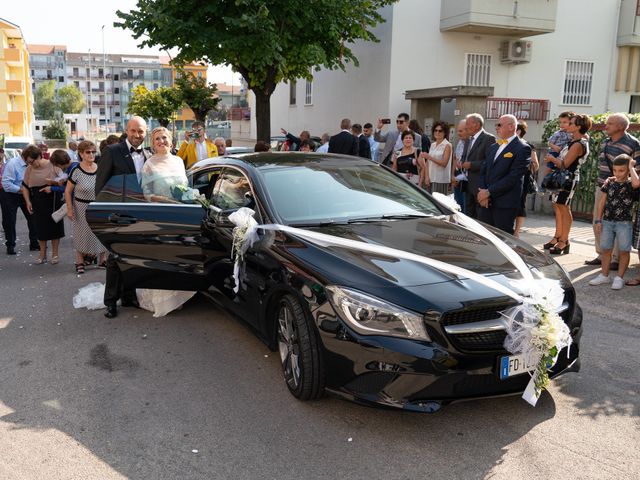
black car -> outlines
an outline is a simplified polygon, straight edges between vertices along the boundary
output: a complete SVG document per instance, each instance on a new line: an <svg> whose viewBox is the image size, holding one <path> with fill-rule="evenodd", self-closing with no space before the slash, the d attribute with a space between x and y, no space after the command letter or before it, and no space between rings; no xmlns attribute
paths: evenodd
<svg viewBox="0 0 640 480"><path fill-rule="evenodd" d="M89 223L103 244L116 255L126 283L135 287L201 291L249 325L270 348L280 352L285 381L292 394L302 400L318 398L327 390L357 401L420 411L433 411L449 401L522 393L530 377L526 372L499 368L510 354L504 349L505 322L500 312L516 304L512 298L470 280L458 278L414 261L313 242L289 232L265 231L244 257L245 273L241 290L234 294L232 247L233 227L228 216L241 207L251 207L259 224L280 224L402 250L462 267L504 284L521 276L492 243L452 220L452 211L384 166L351 156L268 152L210 159L187 172L192 186L212 202L209 211L197 203L147 202L135 176L114 176L87 210ZM523 242L492 228L492 232L514 249L536 276L560 280L565 295L560 314L572 333L573 345L562 351L550 373L552 378L564 372L578 370L582 315L567 273L549 257Z"/></svg>

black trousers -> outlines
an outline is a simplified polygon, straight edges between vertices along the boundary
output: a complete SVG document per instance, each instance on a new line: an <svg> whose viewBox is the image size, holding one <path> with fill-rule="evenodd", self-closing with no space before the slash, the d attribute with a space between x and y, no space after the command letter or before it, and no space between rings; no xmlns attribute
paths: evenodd
<svg viewBox="0 0 640 480"><path fill-rule="evenodd" d="M477 202L476 196L470 192L468 188L465 194L465 214L470 217L475 219L479 219L479 210L481 210L480 206Z"/></svg>
<svg viewBox="0 0 640 480"><path fill-rule="evenodd" d="M4 191L0 191L0 204L2 215L2 225L5 237L5 245L8 247L15 247L16 243L16 225L18 208L21 209L27 221L30 241L30 245L39 245L34 218L27 210L25 201L21 193L12 193Z"/></svg>
<svg viewBox="0 0 640 480"><path fill-rule="evenodd" d="M497 208L493 207L487 208L479 207L478 220L488 224L513 235L515 221L519 207L509 208Z"/></svg>
<svg viewBox="0 0 640 480"><path fill-rule="evenodd" d="M121 299L124 301L136 300L136 296L135 289L125 289L122 273L113 254L109 254L106 263L106 281L104 297L104 303L107 307L116 306L118 300Z"/></svg>

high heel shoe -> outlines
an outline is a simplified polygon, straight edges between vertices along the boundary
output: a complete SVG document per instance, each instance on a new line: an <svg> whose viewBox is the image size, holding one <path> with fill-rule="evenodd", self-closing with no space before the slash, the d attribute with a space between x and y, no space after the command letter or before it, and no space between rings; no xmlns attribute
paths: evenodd
<svg viewBox="0 0 640 480"><path fill-rule="evenodd" d="M559 237L553 237L553 239L549 242L543 245L543 249L546 250L548 250L555 246L559 240Z"/></svg>
<svg viewBox="0 0 640 480"><path fill-rule="evenodd" d="M568 254L570 251L570 243L567 241L559 241L556 245L549 250L550 255L551 254ZM564 245L563 247L558 246L561 244L565 244Z"/></svg>

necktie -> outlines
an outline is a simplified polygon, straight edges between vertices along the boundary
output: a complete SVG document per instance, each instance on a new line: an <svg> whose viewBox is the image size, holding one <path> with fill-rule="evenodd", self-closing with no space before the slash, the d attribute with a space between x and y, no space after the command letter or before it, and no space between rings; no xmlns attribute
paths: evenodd
<svg viewBox="0 0 640 480"><path fill-rule="evenodd" d="M501 140L503 139L499 139L498 141L497 139L497 144L500 145L504 145L508 144L508 140L507 139Z"/></svg>
<svg viewBox="0 0 640 480"><path fill-rule="evenodd" d="M143 150L142 148L136 149L135 147L131 146L130 149L130 153L134 153L142 154Z"/></svg>

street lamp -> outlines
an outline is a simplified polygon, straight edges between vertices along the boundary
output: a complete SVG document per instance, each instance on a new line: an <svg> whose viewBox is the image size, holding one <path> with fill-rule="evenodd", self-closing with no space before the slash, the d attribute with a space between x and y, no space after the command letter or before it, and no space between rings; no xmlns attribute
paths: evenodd
<svg viewBox="0 0 640 480"><path fill-rule="evenodd" d="M88 52L88 78L89 76L88 84L89 106L89 124L91 124L92 116L92 103L91 82L91 49L89 49Z"/></svg>
<svg viewBox="0 0 640 480"><path fill-rule="evenodd" d="M103 66L103 92L104 100L105 122L105 134L108 134L108 119L107 100L106 79L107 81L106 74L106 65L105 42L105 37L104 33L105 25L102 25L102 32Z"/></svg>

